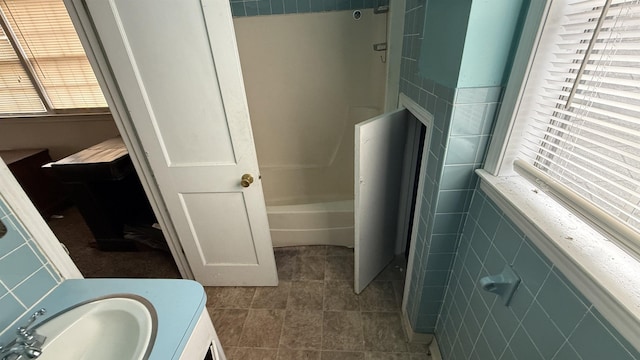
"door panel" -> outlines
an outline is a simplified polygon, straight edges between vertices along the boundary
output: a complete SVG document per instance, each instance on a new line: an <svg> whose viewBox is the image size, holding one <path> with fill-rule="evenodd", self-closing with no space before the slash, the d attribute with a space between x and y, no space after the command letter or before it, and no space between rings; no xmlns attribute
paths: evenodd
<svg viewBox="0 0 640 360"><path fill-rule="evenodd" d="M130 53L143 84L148 99L147 103L151 118L168 164L175 166L206 164L235 163L235 159L221 95L217 86L218 80L214 59L207 35L206 20L203 16L199 1L164 2L158 5L163 7L162 16L155 16L159 11L154 9L154 16L151 18L149 1L116 1L118 14L126 35ZM219 136L213 141L211 134L222 132L228 136ZM171 22L179 24L170 26Z"/></svg>
<svg viewBox="0 0 640 360"><path fill-rule="evenodd" d="M109 92L119 93L127 107L133 125L141 142L177 234L195 278L204 285L225 285L244 286L277 285L277 277L264 200L229 6L228 0L110 0L84 0L93 24L118 86ZM255 182L246 188L241 186L240 179L244 173L252 174Z"/></svg>
<svg viewBox="0 0 640 360"><path fill-rule="evenodd" d="M359 294L384 268L394 258L397 233L402 175L407 129L407 110L404 109L385 114L356 125L355 147L355 272L354 291Z"/></svg>
<svg viewBox="0 0 640 360"><path fill-rule="evenodd" d="M255 252L251 234L251 229L246 212L246 205L243 193L221 193L217 194L207 193L193 193L189 194L181 194L184 211L190 221L190 227L198 245L201 259L206 265L226 265L236 263L251 265L257 265L258 261ZM216 219L217 226L213 228L208 226L212 218ZM226 204L224 208L217 207L218 202ZM207 239L216 239L214 242ZM239 217L238 214L245 214Z"/></svg>

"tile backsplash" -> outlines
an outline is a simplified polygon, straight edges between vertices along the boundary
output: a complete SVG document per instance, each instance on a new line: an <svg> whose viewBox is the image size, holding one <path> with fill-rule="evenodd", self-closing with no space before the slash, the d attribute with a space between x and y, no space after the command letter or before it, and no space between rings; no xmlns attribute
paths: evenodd
<svg viewBox="0 0 640 360"><path fill-rule="evenodd" d="M436 335L445 360L483 359L552 360L581 360L598 359L639 360L640 355L611 325L598 311L522 233L481 190L476 188L461 236L457 255L436 329ZM522 280L509 306L505 306L498 297L479 288L478 282L481 277L499 273L509 263Z"/></svg>
<svg viewBox="0 0 640 360"><path fill-rule="evenodd" d="M0 220L7 227L7 232L0 240L0 333L4 332L16 318L20 317L26 312L45 295L58 285L61 281L60 276L47 261L42 252L23 225L17 218L4 199L0 195Z"/></svg>
<svg viewBox="0 0 640 360"><path fill-rule="evenodd" d="M236 17L266 15L295 14L319 12L362 9L372 8L389 4L387 0L230 0L232 15Z"/></svg>

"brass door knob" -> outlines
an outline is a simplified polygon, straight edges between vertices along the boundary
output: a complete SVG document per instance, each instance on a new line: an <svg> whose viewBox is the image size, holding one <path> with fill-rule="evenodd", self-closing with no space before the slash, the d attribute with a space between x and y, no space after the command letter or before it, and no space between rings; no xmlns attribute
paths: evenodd
<svg viewBox="0 0 640 360"><path fill-rule="evenodd" d="M248 187L253 183L254 179L252 175L250 174L244 174L241 179L241 186L246 188L247 187Z"/></svg>

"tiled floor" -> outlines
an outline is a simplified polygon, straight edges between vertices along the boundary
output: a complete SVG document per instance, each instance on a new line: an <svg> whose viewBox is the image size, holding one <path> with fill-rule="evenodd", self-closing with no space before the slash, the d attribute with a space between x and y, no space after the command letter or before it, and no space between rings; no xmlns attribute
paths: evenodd
<svg viewBox="0 0 640 360"><path fill-rule="evenodd" d="M406 360L429 359L426 345L408 343L402 330L400 309L404 279L404 267L393 262L360 296L353 293L353 250L341 247L311 246L313 247L275 248L280 283L278 287L206 287L208 298L207 305L228 360L297 360L301 359L318 360Z"/></svg>

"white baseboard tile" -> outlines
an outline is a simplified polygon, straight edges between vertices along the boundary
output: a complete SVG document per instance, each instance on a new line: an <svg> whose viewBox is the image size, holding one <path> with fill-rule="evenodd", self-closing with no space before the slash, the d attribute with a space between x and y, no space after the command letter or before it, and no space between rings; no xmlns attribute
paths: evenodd
<svg viewBox="0 0 640 360"><path fill-rule="evenodd" d="M430 360L442 360L442 358L437 341L435 337L434 336L429 346L429 349L431 356Z"/></svg>
<svg viewBox="0 0 640 360"><path fill-rule="evenodd" d="M423 344L430 344L434 339L434 334L418 333L414 332L410 324L407 313L403 311L401 316L403 328L406 336L409 342Z"/></svg>

